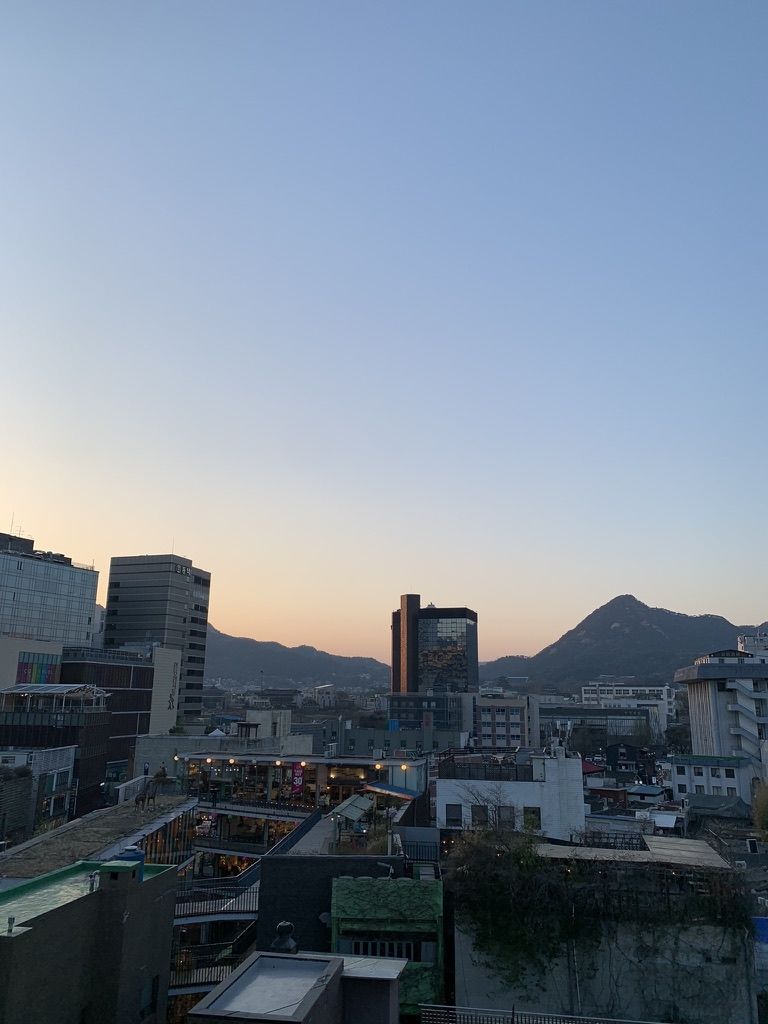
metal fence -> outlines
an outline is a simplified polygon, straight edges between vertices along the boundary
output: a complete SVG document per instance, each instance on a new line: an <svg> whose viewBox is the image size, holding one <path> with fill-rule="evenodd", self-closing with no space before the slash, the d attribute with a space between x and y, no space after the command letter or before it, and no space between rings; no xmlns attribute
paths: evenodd
<svg viewBox="0 0 768 1024"><path fill-rule="evenodd" d="M403 841L402 846L405 857L412 861L426 862L438 864L439 860L439 851L437 843L408 841Z"/></svg>
<svg viewBox="0 0 768 1024"><path fill-rule="evenodd" d="M421 1024L654 1024L654 1022L588 1016L512 1010L500 1011L485 1009L428 1005L422 1005L420 1009L421 1017Z"/></svg>

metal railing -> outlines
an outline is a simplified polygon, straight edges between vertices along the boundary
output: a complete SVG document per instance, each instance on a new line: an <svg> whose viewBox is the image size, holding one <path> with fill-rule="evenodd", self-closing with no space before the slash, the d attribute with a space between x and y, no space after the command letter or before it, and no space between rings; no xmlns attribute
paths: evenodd
<svg viewBox="0 0 768 1024"><path fill-rule="evenodd" d="M178 990L210 989L226 978L238 964L242 956L234 951L231 944L208 944L210 945L193 946L174 949L171 964L169 994L178 994Z"/></svg>
<svg viewBox="0 0 768 1024"><path fill-rule="evenodd" d="M262 810L266 812L271 812L272 816L289 815L293 816L306 815L315 811L315 805L292 801L272 801L247 793L241 793L234 795L221 796L210 791L199 791L194 787L188 787L187 791L189 796L197 797L199 805L219 809L229 808L234 809L242 808Z"/></svg>
<svg viewBox="0 0 768 1024"><path fill-rule="evenodd" d="M471 781L533 781L533 768L531 764L515 765L502 765L494 763L483 763L445 760L438 765L439 779L447 779Z"/></svg>
<svg viewBox="0 0 768 1024"><path fill-rule="evenodd" d="M232 879L199 879L193 878L180 882L176 895L176 920L206 916L215 917L256 917L258 909L258 885L261 875L261 859ZM322 811L316 810L300 822L263 856L286 854L321 819Z"/></svg>
<svg viewBox="0 0 768 1024"><path fill-rule="evenodd" d="M631 1020L620 1020L612 1018L531 1011L517 1011L513 1009L506 1011L486 1009L429 1005L420 1005L421 1024L658 1024L658 1022Z"/></svg>
<svg viewBox="0 0 768 1024"><path fill-rule="evenodd" d="M258 910L258 879L247 886L238 880L232 881L213 879L200 880L189 886L184 886L177 891L176 898L175 918L177 922L183 919L202 917L244 919L256 917Z"/></svg>
<svg viewBox="0 0 768 1024"><path fill-rule="evenodd" d="M268 850L267 844L261 843L240 838L233 839L220 837L212 835L194 837L193 845L196 849L224 851L234 853L241 853L245 855L258 856L265 854Z"/></svg>
<svg viewBox="0 0 768 1024"><path fill-rule="evenodd" d="M430 842L403 841L402 846L403 852L406 858L412 861L426 862L435 864L439 862L439 851L438 844Z"/></svg>

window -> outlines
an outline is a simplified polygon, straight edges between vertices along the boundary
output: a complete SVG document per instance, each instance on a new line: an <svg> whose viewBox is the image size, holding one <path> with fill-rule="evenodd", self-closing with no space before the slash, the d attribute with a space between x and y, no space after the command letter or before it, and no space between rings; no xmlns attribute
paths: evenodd
<svg viewBox="0 0 768 1024"><path fill-rule="evenodd" d="M538 807L524 807L523 812L524 829L530 829L537 830L541 829L541 809Z"/></svg>
<svg viewBox="0 0 768 1024"><path fill-rule="evenodd" d="M147 980L142 987L141 1000L141 1007L138 1018L143 1019L155 1013L157 1009L157 1005L159 988L159 975L155 975L152 979Z"/></svg>
<svg viewBox="0 0 768 1024"><path fill-rule="evenodd" d="M686 767L680 765L676 766L676 774L679 775L685 775L686 773L685 768Z"/></svg>
<svg viewBox="0 0 768 1024"><path fill-rule="evenodd" d="M704 772L703 767L699 766L695 766L694 769L694 775L698 777L699 777L703 776Z"/></svg>
<svg viewBox="0 0 768 1024"><path fill-rule="evenodd" d="M702 785L696 785L695 788L695 793L700 794L704 794L704 786Z"/></svg>
<svg viewBox="0 0 768 1024"><path fill-rule="evenodd" d="M471 821L473 827L484 827L488 825L488 806L473 804L471 808Z"/></svg>
<svg viewBox="0 0 768 1024"><path fill-rule="evenodd" d="M498 807L498 823L504 825L514 827L515 823L515 808L511 805L502 805Z"/></svg>
<svg viewBox="0 0 768 1024"><path fill-rule="evenodd" d="M462 804L446 804L445 815L446 827L462 827L463 822L462 817Z"/></svg>
<svg viewBox="0 0 768 1024"><path fill-rule="evenodd" d="M710 767L710 773L711 777L716 778L720 778L721 774L719 767Z"/></svg>
<svg viewBox="0 0 768 1024"><path fill-rule="evenodd" d="M734 769L725 768L725 777L728 779L735 779L735 773Z"/></svg>
<svg viewBox="0 0 768 1024"><path fill-rule="evenodd" d="M712 789L712 795L721 795L722 793L722 787L720 786L713 786Z"/></svg>
<svg viewBox="0 0 768 1024"><path fill-rule="evenodd" d="M679 793L683 793L683 794L687 793L687 785L683 784L678 784L677 788Z"/></svg>
<svg viewBox="0 0 768 1024"><path fill-rule="evenodd" d="M353 955L367 957L388 957L420 962L422 958L422 945L419 941L407 940L384 940L372 938L346 940L342 938L340 943L343 952L351 951Z"/></svg>
<svg viewBox="0 0 768 1024"><path fill-rule="evenodd" d="M730 797L736 797L737 795L737 791L735 787L727 787L727 795Z"/></svg>

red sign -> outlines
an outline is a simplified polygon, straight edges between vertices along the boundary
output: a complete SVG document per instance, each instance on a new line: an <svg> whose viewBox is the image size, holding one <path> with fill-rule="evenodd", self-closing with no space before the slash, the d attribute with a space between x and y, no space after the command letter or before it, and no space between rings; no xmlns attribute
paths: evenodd
<svg viewBox="0 0 768 1024"><path fill-rule="evenodd" d="M304 769L301 763L293 763L292 768L292 794L298 794L303 792L304 778Z"/></svg>

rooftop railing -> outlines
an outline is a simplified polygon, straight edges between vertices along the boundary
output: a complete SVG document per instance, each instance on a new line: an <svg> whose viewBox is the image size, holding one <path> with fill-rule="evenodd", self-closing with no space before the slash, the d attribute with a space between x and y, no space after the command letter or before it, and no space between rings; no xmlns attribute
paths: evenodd
<svg viewBox="0 0 768 1024"><path fill-rule="evenodd" d="M421 1013L421 1024L658 1024L658 1022L631 1020L619 1020L612 1018L530 1011L517 1011L513 1009L507 1011L473 1008L430 1005L422 1005L420 1009Z"/></svg>

